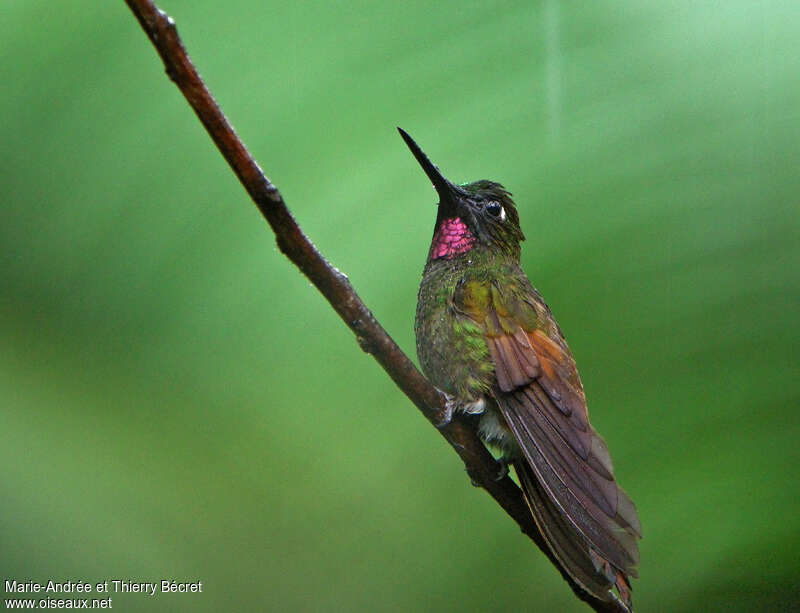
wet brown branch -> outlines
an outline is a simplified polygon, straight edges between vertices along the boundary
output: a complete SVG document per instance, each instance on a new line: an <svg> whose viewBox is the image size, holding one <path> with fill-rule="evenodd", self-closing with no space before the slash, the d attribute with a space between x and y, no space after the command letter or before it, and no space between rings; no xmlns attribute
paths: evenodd
<svg viewBox="0 0 800 613"><path fill-rule="evenodd" d="M305 235L289 211L278 188L270 182L237 135L205 85L187 54L172 19L149 0L125 0L164 62L167 74L180 90L274 232L279 248L313 283L354 333L362 349L372 355L397 385L433 425L439 424L444 413L446 400L443 394L430 384L377 321L350 284L346 276L330 264ZM596 611L623 613L624 609L616 604L598 600L584 591L561 570L540 535L518 487L508 476L497 480L500 467L478 438L474 430L457 419L437 429L463 460L468 474L474 484L485 489L550 559L576 594ZM531 591L536 589L532 580Z"/></svg>

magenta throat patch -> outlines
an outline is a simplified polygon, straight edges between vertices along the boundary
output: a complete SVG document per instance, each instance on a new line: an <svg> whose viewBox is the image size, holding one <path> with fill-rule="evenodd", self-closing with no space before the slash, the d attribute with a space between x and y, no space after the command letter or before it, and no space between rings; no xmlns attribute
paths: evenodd
<svg viewBox="0 0 800 613"><path fill-rule="evenodd" d="M445 258L450 259L456 255L464 253L470 250L475 242L475 238L466 225L460 218L446 218L441 222L434 235L431 250L431 259Z"/></svg>

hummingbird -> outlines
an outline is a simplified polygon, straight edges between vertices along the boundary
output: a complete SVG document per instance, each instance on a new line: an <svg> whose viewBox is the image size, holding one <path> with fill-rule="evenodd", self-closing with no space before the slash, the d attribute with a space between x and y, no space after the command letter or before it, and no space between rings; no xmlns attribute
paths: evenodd
<svg viewBox="0 0 800 613"><path fill-rule="evenodd" d="M581 588L603 601L616 601L632 612L630 578L637 576L641 527L634 503L616 482L608 447L589 422L585 395L573 355L548 305L520 267L522 232L512 194L496 181L482 180L457 185L445 178L406 131L397 129L437 192L439 199L434 231L419 289L415 323L417 354L425 376L449 397L448 421L456 414L475 421L480 439L498 454L505 468L512 465L536 525L558 563Z"/></svg>

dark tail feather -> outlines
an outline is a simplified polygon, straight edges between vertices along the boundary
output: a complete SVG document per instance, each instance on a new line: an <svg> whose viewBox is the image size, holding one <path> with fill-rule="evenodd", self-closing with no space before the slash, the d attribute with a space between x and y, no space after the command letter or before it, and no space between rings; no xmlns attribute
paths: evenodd
<svg viewBox="0 0 800 613"><path fill-rule="evenodd" d="M600 599L609 601L618 600L632 613L630 586L625 575L617 570L604 558L593 549L553 502L538 481L534 473L525 460L519 460L513 463L524 494L539 529L558 561L571 577L585 590ZM611 591L613 587L617 588L618 596Z"/></svg>

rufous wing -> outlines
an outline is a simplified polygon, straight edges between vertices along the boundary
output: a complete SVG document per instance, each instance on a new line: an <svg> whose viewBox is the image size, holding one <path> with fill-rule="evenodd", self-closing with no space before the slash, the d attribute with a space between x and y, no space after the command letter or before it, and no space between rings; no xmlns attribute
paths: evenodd
<svg viewBox="0 0 800 613"><path fill-rule="evenodd" d="M538 525L554 553L574 578L593 592L617 583L620 594L629 588L625 575L636 577L639 557L637 539L641 537L641 528L634 504L616 482L610 457L605 443L590 424L583 390L574 360L547 307L517 296L516 292L494 286L486 289L479 313L474 307L468 315L484 326L488 350L495 367L496 383L493 395L509 429L519 445L521 457L514 462L525 494Z"/></svg>

